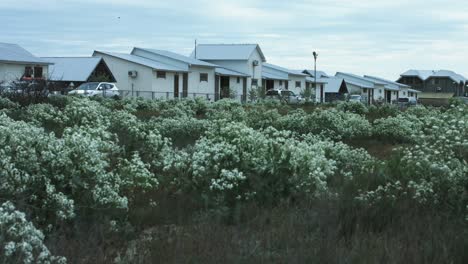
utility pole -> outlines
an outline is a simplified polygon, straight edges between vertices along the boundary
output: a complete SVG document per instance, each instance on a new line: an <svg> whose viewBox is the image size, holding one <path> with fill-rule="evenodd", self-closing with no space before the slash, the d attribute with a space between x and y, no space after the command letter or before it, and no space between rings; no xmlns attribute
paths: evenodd
<svg viewBox="0 0 468 264"><path fill-rule="evenodd" d="M314 51L313 53L314 59L314 89L317 89L317 81L316 66L317 56L318 58L318 53ZM322 104L322 91L320 91L320 100Z"/></svg>
<svg viewBox="0 0 468 264"><path fill-rule="evenodd" d="M197 59L197 39L195 39L195 47L194 51L195 59Z"/></svg>

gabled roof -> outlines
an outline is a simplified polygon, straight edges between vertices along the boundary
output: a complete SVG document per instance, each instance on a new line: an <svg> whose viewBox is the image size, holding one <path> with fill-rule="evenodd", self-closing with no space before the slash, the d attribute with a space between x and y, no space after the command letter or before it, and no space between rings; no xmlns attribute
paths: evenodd
<svg viewBox="0 0 468 264"><path fill-rule="evenodd" d="M363 88L374 89L376 84L384 85L384 83L370 80L360 76L353 74L349 73L337 72L335 76L338 77L342 78L346 81L344 82Z"/></svg>
<svg viewBox="0 0 468 264"><path fill-rule="evenodd" d="M249 75L232 70L222 67L218 67L216 68L215 69L215 73L218 75L230 76L239 77L247 77L251 76Z"/></svg>
<svg viewBox="0 0 468 264"><path fill-rule="evenodd" d="M216 67L218 66L207 62L206 62L190 57L164 50L150 49L134 47L133 51L132 52L131 51L132 55L134 50L141 50L156 54L162 56L175 60L179 61L184 62L190 65L200 66L209 67Z"/></svg>
<svg viewBox="0 0 468 264"><path fill-rule="evenodd" d="M324 78L331 77L329 76L323 71L316 70L318 71L316 71L317 75L317 78ZM314 77L315 70L314 72L314 70L310 70L306 69L307 70L303 70L302 72L311 76Z"/></svg>
<svg viewBox="0 0 468 264"><path fill-rule="evenodd" d="M382 82L391 87L398 89L400 87L406 88L410 88L411 86L396 82L392 81L382 78L368 75L364 75L364 77L368 79L377 81Z"/></svg>
<svg viewBox="0 0 468 264"><path fill-rule="evenodd" d="M9 63L32 64L46 65L53 64L42 59L35 56L20 46L16 44L4 43L0 43L0 61Z"/></svg>
<svg viewBox="0 0 468 264"><path fill-rule="evenodd" d="M283 67L268 63L264 63L263 66L263 68L269 68L289 74L293 75L302 76L304 77L308 75L305 74L294 70L288 69Z"/></svg>
<svg viewBox="0 0 468 264"><path fill-rule="evenodd" d="M467 80L465 77L452 71L448 70L415 70L411 69L401 74L401 77L417 77L424 81L432 77L444 77L449 78L456 82L466 82Z"/></svg>
<svg viewBox="0 0 468 264"><path fill-rule="evenodd" d="M256 50L258 51L261 57L263 62L266 62L266 59L263 53L258 44L199 44L193 52L192 51L191 57L195 58L195 52L196 54L196 59L205 60L247 60L251 57L252 53Z"/></svg>
<svg viewBox="0 0 468 264"><path fill-rule="evenodd" d="M102 59L103 58L97 57L43 57L44 60L55 63L49 67L50 80L57 81L75 81L84 82L88 80L88 79Z"/></svg>
<svg viewBox="0 0 468 264"><path fill-rule="evenodd" d="M331 78L327 78L327 82L324 89L325 93L339 93L341 87L344 81L346 86L346 83L343 78L333 77L329 77Z"/></svg>
<svg viewBox="0 0 468 264"><path fill-rule="evenodd" d="M99 56L99 54L102 54L110 56L138 64L157 70L171 71L178 72L187 72L187 71L174 66L159 62L135 55L122 53L108 52L98 51L94 51L93 57L94 56Z"/></svg>

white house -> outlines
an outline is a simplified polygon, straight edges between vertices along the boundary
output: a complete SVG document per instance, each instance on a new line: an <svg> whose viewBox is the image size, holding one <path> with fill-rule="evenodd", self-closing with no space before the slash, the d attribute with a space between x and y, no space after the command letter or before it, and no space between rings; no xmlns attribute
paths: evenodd
<svg viewBox="0 0 468 264"><path fill-rule="evenodd" d="M263 63L267 61L264 55L258 44L201 44L196 46L195 50L192 52L191 57L211 63L232 71L240 73L247 77L246 84L248 89L259 87L262 79ZM219 83L224 82L220 78Z"/></svg>
<svg viewBox="0 0 468 264"><path fill-rule="evenodd" d="M349 73L337 72L335 77L343 78L345 80L350 94L357 94L362 96L365 101L369 104L371 104L377 101L391 103L392 101L397 99L397 94L394 92L399 90L390 87L383 82L370 79Z"/></svg>
<svg viewBox="0 0 468 264"><path fill-rule="evenodd" d="M368 79L377 81L382 82L386 84L386 87L390 87L394 89L392 92L396 93L396 99L401 98L410 98L417 99L420 92L420 91L411 88L411 86L404 84L392 81L382 78L373 76L365 75L363 76Z"/></svg>
<svg viewBox="0 0 468 264"><path fill-rule="evenodd" d="M143 57L131 54L107 52L101 51L94 51L93 57L102 57L115 77L117 87L121 90L123 96L138 96L148 98L176 98L188 96L188 70L169 64L156 61Z"/></svg>
<svg viewBox="0 0 468 264"><path fill-rule="evenodd" d="M347 93L349 93L348 89L347 84L343 78L336 77L327 75L324 71L307 70L303 70L302 73L307 74L306 82L307 80L306 86L314 88L315 86L314 93L315 101L320 103L337 101L338 100L344 100ZM314 77L316 73L316 78Z"/></svg>
<svg viewBox="0 0 468 264"><path fill-rule="evenodd" d="M292 70L268 63L263 63L262 77L263 76L262 86L266 88L266 90L275 89L287 89L292 91L297 94L299 94L306 89L306 79L307 75L298 71Z"/></svg>
<svg viewBox="0 0 468 264"><path fill-rule="evenodd" d="M48 68L51 63L43 59L37 57L32 54L20 46L16 44L4 43L0 43L0 82L7 82L21 79L25 80L40 79L47 79L49 72Z"/></svg>

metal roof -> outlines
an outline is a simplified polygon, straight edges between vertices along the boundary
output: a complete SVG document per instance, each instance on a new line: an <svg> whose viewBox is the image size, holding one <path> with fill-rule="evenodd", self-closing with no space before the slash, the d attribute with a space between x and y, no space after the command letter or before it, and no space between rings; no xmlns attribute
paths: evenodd
<svg viewBox="0 0 468 264"><path fill-rule="evenodd" d="M47 65L51 63L44 60L35 56L20 46L16 44L4 43L0 43L0 61L9 63L32 64Z"/></svg>
<svg viewBox="0 0 468 264"><path fill-rule="evenodd" d="M317 75L317 78L327 77L331 77L324 72L325 71L320 71L318 70L316 71ZM314 72L314 70L310 70L306 69L307 70L303 70L302 72L311 76L314 77L315 70Z"/></svg>
<svg viewBox="0 0 468 264"><path fill-rule="evenodd" d="M215 69L215 73L219 75L230 76L244 77L248 77L251 75L249 75L232 70L222 67L218 67L216 68Z"/></svg>
<svg viewBox="0 0 468 264"><path fill-rule="evenodd" d="M306 76L308 75L294 70L289 69L276 65L268 63L263 63L263 68L269 68L274 69L278 71L281 71L288 74L300 76Z"/></svg>
<svg viewBox="0 0 468 264"><path fill-rule="evenodd" d="M363 77L353 74L349 73L337 72L335 76L335 77L339 77L344 79L346 83L347 83L363 88L373 89L375 88L374 84L379 84L384 85L384 83L380 82L372 81Z"/></svg>
<svg viewBox="0 0 468 264"><path fill-rule="evenodd" d="M344 80L343 78L331 77L329 78L327 78L327 82L324 88L325 93L338 93ZM346 82L345 83L346 85Z"/></svg>
<svg viewBox="0 0 468 264"><path fill-rule="evenodd" d="M43 57L44 60L49 61L55 63L49 67L50 80L57 81L76 81L83 82L87 81L89 77L102 59L99 57Z"/></svg>
<svg viewBox="0 0 468 264"><path fill-rule="evenodd" d="M467 80L465 77L452 71L448 70L413 70L413 69L405 72L400 75L403 77L418 77L422 80L424 81L432 77L446 77L451 79L456 82L466 82Z"/></svg>
<svg viewBox="0 0 468 264"><path fill-rule="evenodd" d="M321 83L322 84L327 83L327 79L329 78L317 78L316 81L317 83ZM315 78L313 77L307 76L306 79L307 82L315 83Z"/></svg>
<svg viewBox="0 0 468 264"><path fill-rule="evenodd" d="M408 88L412 87L411 86L396 82L392 81L382 78L368 75L364 75L365 78L382 82L386 83L385 84L397 89L400 87Z"/></svg>
<svg viewBox="0 0 468 264"><path fill-rule="evenodd" d="M263 79L276 80L282 80L287 81L290 80L286 77L279 75L268 72L266 72L262 71L262 77Z"/></svg>
<svg viewBox="0 0 468 264"><path fill-rule="evenodd" d="M134 50L137 49L145 51L152 53L169 58L179 61L184 62L191 65L201 66L208 67L217 67L217 65L202 61L197 59L172 52L164 50L150 49L134 47ZM133 50L132 53L133 55Z"/></svg>
<svg viewBox="0 0 468 264"><path fill-rule="evenodd" d="M247 60L251 57L252 53L256 50L258 51L261 57L263 62L266 62L266 59L263 53L258 44L201 44L196 46L196 58L202 60ZM195 58L195 50L191 53L191 57Z"/></svg>
<svg viewBox="0 0 468 264"><path fill-rule="evenodd" d="M108 52L98 51L94 51L94 55L92 56L99 56L99 54L102 54L114 57L134 63L149 67L156 70L160 70L178 72L187 72L186 70L170 65L149 59L135 55L122 53Z"/></svg>

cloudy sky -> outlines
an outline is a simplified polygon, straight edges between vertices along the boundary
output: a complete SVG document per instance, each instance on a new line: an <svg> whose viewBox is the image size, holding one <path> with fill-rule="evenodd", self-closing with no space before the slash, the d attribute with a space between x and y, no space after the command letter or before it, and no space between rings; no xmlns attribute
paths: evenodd
<svg viewBox="0 0 468 264"><path fill-rule="evenodd" d="M373 75L396 79L400 73L410 68L423 69L451 69L468 77L468 5L465 0L293 0L286 1L268 0L237 0L233 1L213 0L60 0L0 0L0 42L18 43L38 56L90 56L93 50L128 52L134 46L164 49L188 55L192 51L195 37L201 43L259 43L269 62L294 69L313 68L312 53L315 49L319 53L318 68L332 74L339 71Z"/></svg>

